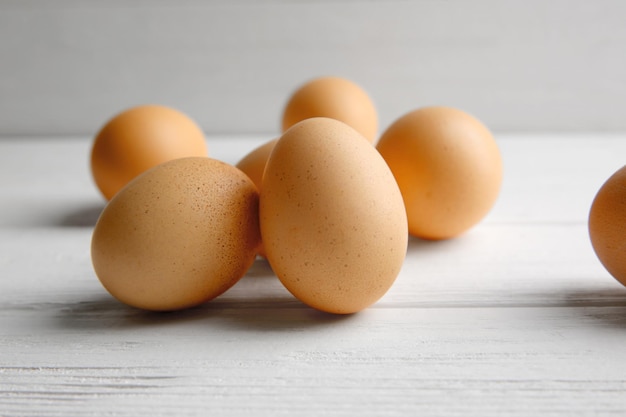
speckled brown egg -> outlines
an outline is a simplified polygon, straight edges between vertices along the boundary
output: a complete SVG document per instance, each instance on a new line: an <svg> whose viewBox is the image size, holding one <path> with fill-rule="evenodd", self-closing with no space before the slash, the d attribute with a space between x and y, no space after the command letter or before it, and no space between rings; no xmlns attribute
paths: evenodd
<svg viewBox="0 0 626 417"><path fill-rule="evenodd" d="M159 165L138 176L115 195L102 212L93 232L91 250L93 267L101 283L114 297L131 306L149 310L168 311L195 306L218 296L235 284L253 263L260 240L258 220L258 192L251 180L242 172L231 165L205 157L190 157L173 160Z"/></svg>
<svg viewBox="0 0 626 417"><path fill-rule="evenodd" d="M95 183L107 201L133 178L150 168L159 164L173 159L192 156L208 156L207 147L203 131L191 118L176 109L159 105L142 105L125 110L111 118L96 135L91 152L91 170Z"/></svg>
<svg viewBox="0 0 626 417"><path fill-rule="evenodd" d="M497 201L502 181L502 161L496 142L488 128L476 118L460 110L448 107L425 107L408 113L393 122L383 134L376 147L388 164L399 185L407 211L409 232L416 237L435 240L452 238L464 233L483 219Z"/></svg>
<svg viewBox="0 0 626 417"><path fill-rule="evenodd" d="M354 313L369 306L381 298L393 284L405 258L408 238L406 216L400 192L391 172L378 152L361 134L343 122L328 118L311 118L298 123L286 131L276 144L268 160L263 179L260 201L260 220L262 237L269 263L280 280L293 295L306 304L322 311L340 314Z"/></svg>
<svg viewBox="0 0 626 417"><path fill-rule="evenodd" d="M594 250L601 263L612 276L622 284L626 286L626 166L624 166L607 179L597 193L592 203L588 220L588 228L591 241Z"/></svg>
<svg viewBox="0 0 626 417"><path fill-rule="evenodd" d="M378 133L378 115L373 101L362 87L350 80L339 77L328 76L311 79L297 88L288 100L283 112L282 123L283 132L295 124L308 118L317 117L328 117L344 122L358 131L372 143L376 140Z"/></svg>

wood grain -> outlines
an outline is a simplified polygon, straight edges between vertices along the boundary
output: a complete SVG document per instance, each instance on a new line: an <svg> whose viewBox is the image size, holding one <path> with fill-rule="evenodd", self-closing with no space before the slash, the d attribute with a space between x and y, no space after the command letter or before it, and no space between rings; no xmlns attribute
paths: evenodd
<svg viewBox="0 0 626 417"><path fill-rule="evenodd" d="M599 264L589 243L586 228L587 201L626 151L626 141L621 136L590 136L502 136L498 138L507 170L501 199L491 215L476 228L458 239L442 242L410 241L406 261L394 286L376 305L355 315L337 316L319 313L299 303L282 286L265 260L258 259L241 282L217 299L198 308L175 313L147 313L121 305L105 292L92 271L89 255L90 232L102 203L91 183L85 163L87 140L0 141L0 416L87 416L304 415L555 416L620 415L626 412L626 363L623 346L626 341L626 291ZM264 137L212 138L208 140L217 158L233 162Z"/></svg>

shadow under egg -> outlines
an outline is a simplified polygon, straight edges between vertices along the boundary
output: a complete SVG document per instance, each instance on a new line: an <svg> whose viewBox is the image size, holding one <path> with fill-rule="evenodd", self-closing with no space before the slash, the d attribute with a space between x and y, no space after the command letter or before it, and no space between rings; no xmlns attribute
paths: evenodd
<svg viewBox="0 0 626 417"><path fill-rule="evenodd" d="M59 222L59 226L66 227L94 227L105 206L105 203L101 203L75 209L75 210L64 215Z"/></svg>

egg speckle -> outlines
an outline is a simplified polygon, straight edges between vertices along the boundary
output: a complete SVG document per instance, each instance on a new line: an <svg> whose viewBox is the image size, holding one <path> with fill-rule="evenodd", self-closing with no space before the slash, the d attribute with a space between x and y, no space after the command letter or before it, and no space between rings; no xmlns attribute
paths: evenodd
<svg viewBox="0 0 626 417"><path fill-rule="evenodd" d="M111 199L122 187L139 174L159 164L173 159L192 156L208 156L204 134L198 125L186 115L175 109L158 105L142 105L125 110L111 118L97 133L92 147L90 164L92 175L97 186L107 200Z"/></svg>
<svg viewBox="0 0 626 417"><path fill-rule="evenodd" d="M252 264L260 241L258 221L258 192L253 183L239 169L211 158L189 157L169 161L148 170L134 179L114 196L104 209L94 229L91 248L92 261L96 274L103 285L114 297L129 305L148 310L176 310L194 306L216 297L236 283Z"/></svg>
<svg viewBox="0 0 626 417"><path fill-rule="evenodd" d="M341 314L356 312L374 303L385 294L395 280L405 257L408 239L406 217L400 192L391 172L375 148L354 129L342 122L328 118L311 118L298 123L286 131L276 144L267 162L261 190L260 207L261 232L268 260L277 276L291 293L306 304L323 311Z"/></svg>

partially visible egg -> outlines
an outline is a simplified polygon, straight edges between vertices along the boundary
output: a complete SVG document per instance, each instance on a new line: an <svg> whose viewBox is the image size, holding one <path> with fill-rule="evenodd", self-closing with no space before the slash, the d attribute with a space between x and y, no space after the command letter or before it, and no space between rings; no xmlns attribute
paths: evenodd
<svg viewBox="0 0 626 417"><path fill-rule="evenodd" d="M176 310L195 306L218 296L235 284L253 264L260 241L258 218L258 192L251 180L242 172L233 166L205 157L188 157L165 162L139 175L118 192L106 206L97 222L92 236L91 253L94 270L102 285L116 298L124 303L141 309L161 311Z"/></svg>
<svg viewBox="0 0 626 417"><path fill-rule="evenodd" d="M617 281L626 286L626 165L618 170L606 180L597 193L592 203L588 220L588 229L593 248L600 261L605 268Z"/></svg>
<svg viewBox="0 0 626 417"><path fill-rule="evenodd" d="M261 190L263 174L265 169L266 163L278 139L274 139L254 149L238 162L236 166L238 168L246 174L252 180L259 190ZM259 256L266 257L265 249L262 242L259 248Z"/></svg>
<svg viewBox="0 0 626 417"><path fill-rule="evenodd" d="M355 130L343 122L328 118L310 118L298 123L287 130L277 142L267 162L261 190L260 205L260 221L262 237L269 263L280 280L293 295L306 304L321 311L339 314L353 313L372 305L385 294L396 279L405 258L408 240L406 215L400 192L391 172L376 149Z"/></svg>
<svg viewBox="0 0 626 417"><path fill-rule="evenodd" d="M502 180L502 165L501 156L496 142L488 128L472 116L460 110L447 107L426 107L405 114L389 126L377 144L377 148L391 169L401 190L408 217L409 233L417 237L433 240L446 239L458 236L477 224L491 209L498 197Z"/></svg>
<svg viewBox="0 0 626 417"><path fill-rule="evenodd" d="M254 149L244 156L236 165L236 167L243 171L255 184L259 190L261 189L262 179L267 160L278 139L269 141Z"/></svg>
<svg viewBox="0 0 626 417"><path fill-rule="evenodd" d="M128 109L114 116L102 127L95 137L91 153L91 171L96 184L106 199L110 199L133 178L150 168L164 162L178 158L192 156L208 156L204 133L196 123L186 115L175 109L158 105L143 105Z"/></svg>
<svg viewBox="0 0 626 417"><path fill-rule="evenodd" d="M376 140L378 133L378 114L373 102L367 93L357 84L347 79L339 77L320 77L311 80L298 87L289 99L283 111L282 124L283 132L296 123L311 117L329 117L343 122L354 128L372 143Z"/></svg>

